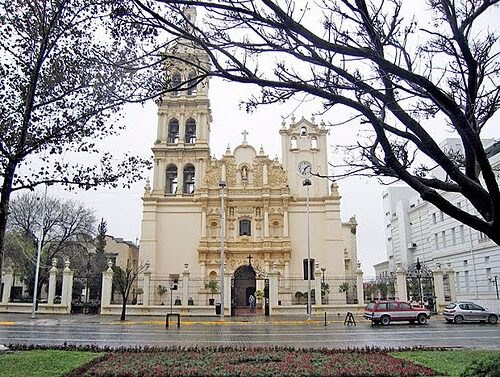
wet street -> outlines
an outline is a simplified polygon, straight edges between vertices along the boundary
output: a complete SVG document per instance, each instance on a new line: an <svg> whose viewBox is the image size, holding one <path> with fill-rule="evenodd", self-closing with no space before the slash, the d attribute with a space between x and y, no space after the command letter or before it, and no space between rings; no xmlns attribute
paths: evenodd
<svg viewBox="0 0 500 377"><path fill-rule="evenodd" d="M309 348L339 348L372 346L387 347L399 347L422 346L493 349L500 349L500 325L476 324L448 324L439 316L433 317L425 326L411 325L404 323L372 327L368 321L357 317L357 326L344 326L342 321L324 323L320 320L308 322L300 318L277 318L267 319L263 317L258 319L232 318L222 320L218 318L183 318L179 330L173 321L166 330L164 319L159 317L128 317L126 322L120 322L117 317L79 315L65 316L39 316L34 320L27 314L0 314L0 344L20 343L25 344L64 344L108 346L112 347L129 346L219 346L223 345L242 346L289 346Z"/></svg>

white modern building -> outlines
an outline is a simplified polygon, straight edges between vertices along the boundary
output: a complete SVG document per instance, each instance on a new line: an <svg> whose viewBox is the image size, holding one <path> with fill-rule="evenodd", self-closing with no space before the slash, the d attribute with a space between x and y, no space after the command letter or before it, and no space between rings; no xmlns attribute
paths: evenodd
<svg viewBox="0 0 500 377"><path fill-rule="evenodd" d="M395 267L399 264L406 269L418 261L430 270L439 264L442 268L455 270L455 290L457 299L497 299L497 288L494 278L500 279L500 247L483 234L451 218L431 204L422 200L417 192L407 186L392 186L383 192L383 201L387 256L387 260L374 265L377 276L383 276L395 271ZM490 156L490 160L494 169L500 169L500 142L486 140L485 145ZM445 197L467 211L474 212L474 208L464 197L457 193L443 193ZM462 147L455 139L446 139L440 146L453 148Z"/></svg>

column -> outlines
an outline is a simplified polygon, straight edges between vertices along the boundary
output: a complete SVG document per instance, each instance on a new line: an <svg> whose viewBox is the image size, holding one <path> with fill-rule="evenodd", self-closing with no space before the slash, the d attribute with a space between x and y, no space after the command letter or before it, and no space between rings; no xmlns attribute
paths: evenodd
<svg viewBox="0 0 500 377"><path fill-rule="evenodd" d="M407 295L406 276L405 272L402 267L400 263L397 263L396 272L396 282L395 293L396 299L403 301L407 301Z"/></svg>
<svg viewBox="0 0 500 377"><path fill-rule="evenodd" d="M206 209L204 208L202 209L201 226L201 237L203 238L207 236L206 233L207 228L206 223Z"/></svg>
<svg viewBox="0 0 500 377"><path fill-rule="evenodd" d="M159 160L158 167L158 189L163 193L165 193L166 185L166 170L165 161L163 158Z"/></svg>
<svg viewBox="0 0 500 377"><path fill-rule="evenodd" d="M188 264L184 264L184 268L182 276L182 306L187 306L188 302L189 294L189 276L190 278L189 266Z"/></svg>
<svg viewBox="0 0 500 377"><path fill-rule="evenodd" d="M321 271L319 267L319 263L316 263L314 274L315 279L314 283L315 295L314 294L315 300L315 305L320 305L322 304L321 297Z"/></svg>
<svg viewBox="0 0 500 377"><path fill-rule="evenodd" d="M9 302L10 298L11 290L13 283L13 271L11 267L9 265L4 271L2 280L3 284L4 282L3 287L2 304L6 304Z"/></svg>
<svg viewBox="0 0 500 377"><path fill-rule="evenodd" d="M289 230L288 207L284 207L283 220L283 237L289 237Z"/></svg>
<svg viewBox="0 0 500 377"><path fill-rule="evenodd" d="M48 299L48 305L54 305L54 301L56 289L57 266L57 259L53 257L52 262L52 266L49 272L49 278Z"/></svg>
<svg viewBox="0 0 500 377"><path fill-rule="evenodd" d="M229 272L225 271L224 276L224 315L226 315L227 308L228 309L230 314L231 302L231 284L232 274Z"/></svg>
<svg viewBox="0 0 500 377"><path fill-rule="evenodd" d="M439 313L440 308L444 307L445 305L444 289L443 272L438 263L435 268L432 271L434 283L434 290L436 297L436 311L438 311Z"/></svg>
<svg viewBox="0 0 500 377"><path fill-rule="evenodd" d="M72 293L73 281L73 276L74 272L69 269L70 264L69 260L65 260L65 267L63 271L62 292L62 296L61 303L66 306L66 312L69 314L71 310Z"/></svg>
<svg viewBox="0 0 500 377"><path fill-rule="evenodd" d="M178 183L176 195L182 195L183 193L183 183L184 163L182 160L178 159L176 162L177 168L177 181ZM196 170L195 173L196 175Z"/></svg>
<svg viewBox="0 0 500 377"><path fill-rule="evenodd" d="M102 284L101 310L101 313L105 307L109 307L111 302L112 290L112 282L113 276L112 263L110 259L108 262L108 268L106 271L102 272L103 277Z"/></svg>
<svg viewBox="0 0 500 377"><path fill-rule="evenodd" d="M358 261L357 265L356 276L357 296L358 305L363 305L364 303L364 293L363 276L363 272L361 269L361 265Z"/></svg>
<svg viewBox="0 0 500 377"><path fill-rule="evenodd" d="M269 238L269 217L268 206L265 206L264 209L264 238Z"/></svg>
<svg viewBox="0 0 500 377"><path fill-rule="evenodd" d="M450 301L452 302L456 302L456 295L455 276L455 271L451 268L451 264L450 263L447 269L446 268L446 273L448 277L449 286L450 292Z"/></svg>
<svg viewBox="0 0 500 377"><path fill-rule="evenodd" d="M263 185L268 185L268 168L267 164L264 164L263 167Z"/></svg>
<svg viewBox="0 0 500 377"><path fill-rule="evenodd" d="M144 291L143 298L143 305L145 306L149 306L150 304L150 287L151 271L147 270L144 272L143 287L143 293Z"/></svg>
<svg viewBox="0 0 500 377"><path fill-rule="evenodd" d="M200 276L204 281L206 277L206 263L207 262L204 261L200 262L200 275L202 276Z"/></svg>

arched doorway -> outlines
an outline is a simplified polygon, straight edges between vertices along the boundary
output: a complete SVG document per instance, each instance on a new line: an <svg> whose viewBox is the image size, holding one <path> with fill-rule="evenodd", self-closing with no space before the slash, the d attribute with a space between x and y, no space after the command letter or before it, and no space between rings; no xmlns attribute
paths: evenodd
<svg viewBox="0 0 500 377"><path fill-rule="evenodd" d="M233 281L233 293L232 291L233 306L237 308L246 307L248 306L248 299L251 294L255 296L256 286L256 275L255 271L251 265L242 265L235 270Z"/></svg>

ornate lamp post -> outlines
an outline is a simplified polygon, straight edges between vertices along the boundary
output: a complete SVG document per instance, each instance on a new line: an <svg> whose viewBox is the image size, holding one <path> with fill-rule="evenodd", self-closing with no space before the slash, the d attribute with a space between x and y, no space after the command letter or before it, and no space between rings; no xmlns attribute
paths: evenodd
<svg viewBox="0 0 500 377"><path fill-rule="evenodd" d="M308 178L303 181L303 186L307 187L306 188L306 201L307 223L307 267L308 275L307 273L308 286L307 317L310 321L311 315L312 310L311 305L311 268L310 245L310 219L309 214L310 216L309 203L309 187L311 186L311 182Z"/></svg>
<svg viewBox="0 0 500 377"><path fill-rule="evenodd" d="M421 270L422 266L419 260L419 258L417 258L416 268L417 272L417 276L419 289L420 299L420 304L423 304L423 288L421 278Z"/></svg>
<svg viewBox="0 0 500 377"><path fill-rule="evenodd" d="M323 267L321 269L322 274L322 278L321 293L322 304L325 304L325 300L326 301L324 297L325 285L325 273L326 269L327 268Z"/></svg>
<svg viewBox="0 0 500 377"><path fill-rule="evenodd" d="M221 229L220 233L221 237L220 265L220 284L221 290L220 295L221 309L220 314L221 318L224 318L224 251L225 225L224 191L226 186L225 175L224 173L221 182L220 180L219 186L221 189Z"/></svg>

